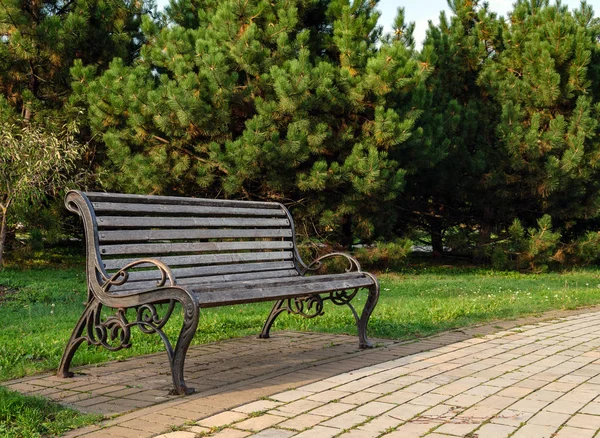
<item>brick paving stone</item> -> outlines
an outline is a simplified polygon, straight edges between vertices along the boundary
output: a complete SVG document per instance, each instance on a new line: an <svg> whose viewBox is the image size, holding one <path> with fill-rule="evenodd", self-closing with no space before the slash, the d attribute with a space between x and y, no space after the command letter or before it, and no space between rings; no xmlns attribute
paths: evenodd
<svg viewBox="0 0 600 438"><path fill-rule="evenodd" d="M368 420L368 417L360 414L354 411L348 412L332 418L322 423L323 426L337 428L343 430L351 428Z"/></svg>
<svg viewBox="0 0 600 438"><path fill-rule="evenodd" d="M382 402L391 403L401 404L410 401L420 396L418 394L409 392L404 390L399 390L383 396L377 400Z"/></svg>
<svg viewBox="0 0 600 438"><path fill-rule="evenodd" d="M475 405L475 407L486 407L501 410L515 403L519 399L510 397L503 397L498 395L494 395L483 400Z"/></svg>
<svg viewBox="0 0 600 438"><path fill-rule="evenodd" d="M526 424L515 432L510 438L551 438L555 432L556 432L557 428L550 426L536 425L530 424Z"/></svg>
<svg viewBox="0 0 600 438"><path fill-rule="evenodd" d="M425 411L428 407L421 405L415 405L408 403L399 406L390 411L386 414L392 417L403 421L407 421L419 414Z"/></svg>
<svg viewBox="0 0 600 438"><path fill-rule="evenodd" d="M390 433L385 435L385 437L392 438L418 438L428 433L431 429L435 428L439 424L433 423L414 422L410 421L400 426L394 431Z"/></svg>
<svg viewBox="0 0 600 438"><path fill-rule="evenodd" d="M292 390L277 394L269 396L269 398L277 401L284 402L289 402L298 400L309 396L313 394L313 392L306 391L302 390L295 389L297 390Z"/></svg>
<svg viewBox="0 0 600 438"><path fill-rule="evenodd" d="M324 403L305 399L301 399L290 403L278 406L277 410L294 414L298 414L306 412L324 405Z"/></svg>
<svg viewBox="0 0 600 438"><path fill-rule="evenodd" d="M340 433L340 429L328 427L318 425L293 437L296 438L331 438Z"/></svg>
<svg viewBox="0 0 600 438"><path fill-rule="evenodd" d="M345 392L334 390L327 390L322 392L316 393L308 397L307 396L307 400L322 402L328 403L334 400L338 400L351 394L349 392Z"/></svg>
<svg viewBox="0 0 600 438"><path fill-rule="evenodd" d="M252 435L255 438L288 438L295 434L295 432L282 430L280 429L266 429L257 434Z"/></svg>
<svg viewBox="0 0 600 438"><path fill-rule="evenodd" d="M574 428L574 427L565 426L559 430L553 438L593 438L596 432L595 430Z"/></svg>
<svg viewBox="0 0 600 438"><path fill-rule="evenodd" d="M326 417L330 418L351 410L357 407L355 405L338 402L339 403L330 403L309 411L309 413Z"/></svg>
<svg viewBox="0 0 600 438"><path fill-rule="evenodd" d="M242 420L247 418L247 415L242 413L230 411L226 411L201 420L197 422L197 425L211 428L216 427L220 427L234 423Z"/></svg>
<svg viewBox="0 0 600 438"><path fill-rule="evenodd" d="M329 418L321 416L312 414L302 414L295 417L281 423L280 422L278 426L283 428L296 430L297 431L301 431L307 428L312 427L327 420Z"/></svg>
<svg viewBox="0 0 600 438"><path fill-rule="evenodd" d="M545 410L538 413L532 417L527 421L527 424L543 425L548 426L553 426L557 428L560 426L570 418L570 415L546 411Z"/></svg>
<svg viewBox="0 0 600 438"><path fill-rule="evenodd" d="M581 402L571 401L567 401L559 399L546 407L544 409L552 412L568 414L572 415L582 408L587 402L583 401Z"/></svg>
<svg viewBox="0 0 600 438"><path fill-rule="evenodd" d="M370 402L358 407L355 411L360 414L367 416L375 416L383 414L385 412L389 411L398 405L388 403L384 403L376 401Z"/></svg>
<svg viewBox="0 0 600 438"><path fill-rule="evenodd" d="M340 400L340 402L345 403L354 404L358 405L367 403L381 396L380 394L365 392L366 391L361 391L354 394L345 397Z"/></svg>
<svg viewBox="0 0 600 438"><path fill-rule="evenodd" d="M585 414L600 415L600 402L595 401L588 404L583 408L578 412L580 412Z"/></svg>
<svg viewBox="0 0 600 438"><path fill-rule="evenodd" d="M354 429L347 432L341 434L336 437L337 438L377 438L380 434L376 432L369 432L365 430L359 429Z"/></svg>
<svg viewBox="0 0 600 438"><path fill-rule="evenodd" d="M548 405L548 402L544 401L536 400L531 399L526 397L526 398L520 400L513 404L510 408L517 411L521 411L535 413L540 411Z"/></svg>
<svg viewBox="0 0 600 438"><path fill-rule="evenodd" d="M248 414L255 412L259 412L268 410L276 408L282 404L281 402L277 402L269 400L259 400L254 402L237 407L232 409L233 411Z"/></svg>
<svg viewBox="0 0 600 438"><path fill-rule="evenodd" d="M196 434L192 432L182 431L174 431L176 432L172 432L156 436L155 438L195 438Z"/></svg>
<svg viewBox="0 0 600 438"><path fill-rule="evenodd" d="M576 428L580 428L587 429L600 430L600 416L596 415L580 414L578 413L571 418L567 423L567 425Z"/></svg>
<svg viewBox="0 0 600 438"><path fill-rule="evenodd" d="M464 393L447 400L445 403L455 406L464 407L469 407L487 398L483 395L469 395Z"/></svg>
<svg viewBox="0 0 600 438"><path fill-rule="evenodd" d="M364 424L357 427L357 430L363 430L366 432L370 433L372 432L380 434L387 430L395 428L399 425L405 421L392 417L386 414L370 419L370 420Z"/></svg>
<svg viewBox="0 0 600 438"><path fill-rule="evenodd" d="M505 438L511 435L517 428L512 426L503 425L497 424L489 423L485 424L474 432L474 435L478 438Z"/></svg>
<svg viewBox="0 0 600 438"><path fill-rule="evenodd" d="M261 431L281 422L287 420L287 418L270 414L266 414L256 417L252 417L237 423L235 423L235 428L245 430L256 431Z"/></svg>
<svg viewBox="0 0 600 438"><path fill-rule="evenodd" d="M211 438L244 438L248 436L252 435L252 433L248 431L244 431L236 429L230 428L226 428L213 435L210 435Z"/></svg>

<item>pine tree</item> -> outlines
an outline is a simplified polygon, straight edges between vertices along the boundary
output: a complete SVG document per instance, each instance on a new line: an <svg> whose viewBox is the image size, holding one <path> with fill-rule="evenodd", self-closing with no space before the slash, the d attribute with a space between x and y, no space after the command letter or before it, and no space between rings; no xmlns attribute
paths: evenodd
<svg viewBox="0 0 600 438"><path fill-rule="evenodd" d="M0 5L0 101L6 100L0 106L11 106L22 119L29 121L39 112L39 122L47 122L60 117L59 125L66 122L70 116L59 114L70 93L70 77L69 70L76 58L84 63L106 67L114 55L130 61L143 42L139 29L140 16L146 8L143 1L121 0L110 1L98 0L1 0ZM7 116L8 112L2 112L0 116Z"/></svg>
<svg viewBox="0 0 600 438"><path fill-rule="evenodd" d="M410 135L417 113L410 111L408 92L423 76L409 49L401 42L388 42L379 49L376 44L380 36L374 2L339 0L274 0L203 2L201 8L195 0L172 1L168 13L173 24L161 30L148 20L143 27L148 42L133 67L120 60L113 61L109 70L96 78L94 69L79 65L74 71L76 93L87 100L92 127L106 144L103 182L107 188L146 193L163 193L275 200L294 205L300 232L331 234L348 245L355 236L369 240L390 231L393 220L394 200L403 186L403 168L391 156Z"/></svg>
<svg viewBox="0 0 600 438"><path fill-rule="evenodd" d="M493 55L501 36L499 20L485 6L479 6L478 1L464 0L448 0L453 15L449 17L442 11L437 25L430 22L420 61L430 67L432 71L425 84L414 96L415 105L423 109L423 114L417 124L423 130L422 135L413 137L415 151L429 151L421 157L420 170L407 176L407 189L400 203L401 208L405 210L404 218L413 225L424 230L430 235L434 253L439 254L443 253L443 237L447 230L458 225L481 229L482 233L489 235L491 222L498 220L497 209L488 182L488 176L499 159L495 154L494 130L497 113L496 107L477 84L477 79L483 67Z"/></svg>
<svg viewBox="0 0 600 438"><path fill-rule="evenodd" d="M551 6L547 0L521 0L516 3L504 32L503 48L485 69L481 77L481 84L488 88L502 111L497 129L498 147L505 159L497 171L504 181L498 196L526 226L534 225L536 220L544 214L551 215L555 227L565 230L572 229L599 216L600 200L600 104L598 64L600 60L600 26L589 5L582 3L580 9L571 13L568 8L559 4ZM579 226L580 233L586 230L586 226Z"/></svg>

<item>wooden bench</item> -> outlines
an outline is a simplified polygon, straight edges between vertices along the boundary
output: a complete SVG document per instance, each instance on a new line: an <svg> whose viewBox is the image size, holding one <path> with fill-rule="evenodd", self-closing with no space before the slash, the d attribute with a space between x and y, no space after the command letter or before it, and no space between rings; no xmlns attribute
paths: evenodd
<svg viewBox="0 0 600 438"><path fill-rule="evenodd" d="M137 326L143 333L157 333L166 346L174 385L174 394L188 394L194 392L184 382L184 362L187 350L197 328L200 308L272 300L276 301L259 337L268 339L270 328L279 314L285 312L314 317L323 314L323 300L350 307L357 323L360 348L371 347L366 335L368 320L378 300L379 286L373 274L362 272L356 259L342 253L331 253L307 265L301 260L296 245L293 221L287 208L277 203L221 200L69 191L65 200L67 208L81 216L85 228L87 285L88 293L86 306L67 344L58 369L59 377L72 377L69 367L74 354L82 342L116 351L130 346L131 327ZM184 321L174 349L163 329L177 302L183 307ZM319 268L323 259L334 256L345 257L348 264L346 273L308 276ZM368 297L360 317L350 303L359 290L368 289ZM116 309L113 313L102 312L102 307Z"/></svg>

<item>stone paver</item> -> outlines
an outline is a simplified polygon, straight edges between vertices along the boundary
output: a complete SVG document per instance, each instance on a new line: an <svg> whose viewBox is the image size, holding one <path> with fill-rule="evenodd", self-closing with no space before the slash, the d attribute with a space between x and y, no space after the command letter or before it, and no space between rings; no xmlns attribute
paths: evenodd
<svg viewBox="0 0 600 438"><path fill-rule="evenodd" d="M202 392L188 397L167 396L170 375L147 370L160 370L164 361L158 354L84 370L88 375L66 380L48 376L36 376L6 383L10 388L33 394L41 394L83 410L118 414L100 425L66 433L66 437L130 437L192 438L196 433L219 438L239 438L250 436L261 438L316 437L412 437L545 438L591 438L600 433L600 309L591 309L549 321L529 323L513 329L508 322L435 335L420 342L399 342L379 340L383 347L364 351L356 350L355 337L289 332L276 333L270 340L243 339L191 348L186 370L188 380Z"/></svg>

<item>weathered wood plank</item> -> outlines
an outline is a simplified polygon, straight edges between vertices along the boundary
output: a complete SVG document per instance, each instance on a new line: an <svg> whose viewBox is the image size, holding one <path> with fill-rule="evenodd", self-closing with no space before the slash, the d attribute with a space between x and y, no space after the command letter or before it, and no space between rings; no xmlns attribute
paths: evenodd
<svg viewBox="0 0 600 438"><path fill-rule="evenodd" d="M146 195L124 194L97 192L85 192L85 194L91 202L108 202L133 203L143 203L152 204L156 203L174 205L192 205L215 206L231 207L252 208L264 208L281 209L280 204L273 202L252 201L238 200L230 200L168 196Z"/></svg>
<svg viewBox="0 0 600 438"><path fill-rule="evenodd" d="M289 227L291 222L287 219L255 218L232 218L210 217L151 217L107 216L98 216L97 221L99 229L108 228L142 228L149 227L156 228L175 227L179 228L206 227L260 227L264 228L271 227Z"/></svg>
<svg viewBox="0 0 600 438"><path fill-rule="evenodd" d="M318 293L323 293L340 290L368 287L372 284L371 278L363 278L353 279L340 279L327 282L301 283L301 282L291 285L272 287L267 286L239 289L226 289L215 291L204 291L197 289L194 291L198 297L201 307L208 307L217 306L225 304L237 304L261 301L269 301L277 299L288 298L313 294Z"/></svg>
<svg viewBox="0 0 600 438"><path fill-rule="evenodd" d="M372 279L360 272L353 272L349 273L332 274L308 276L296 276L289 278L266 278L259 281L238 281L232 280L226 283L208 284L202 284L193 290L211 291L230 289L235 288L235 289L252 288L259 286L276 287L304 283L308 284L317 283L326 283L335 280L347 280L351 281L357 279L364 279L372 284Z"/></svg>
<svg viewBox="0 0 600 438"><path fill-rule="evenodd" d="M214 265L198 267L172 269L172 273L178 282L185 278L193 277L198 278L206 276L210 276L237 273L263 272L276 270L293 269L295 265L290 261L285 261L281 262L244 263L237 264L219 265ZM157 270L145 270L143 271L133 271L129 273L128 283L150 280L160 280L160 272Z"/></svg>
<svg viewBox="0 0 600 438"><path fill-rule="evenodd" d="M100 231L98 235L100 243L111 242L129 242L142 241L165 240L179 240L212 239L251 238L275 238L292 237L292 233L291 229L253 229L157 229L135 230Z"/></svg>
<svg viewBox="0 0 600 438"><path fill-rule="evenodd" d="M262 283L264 280L272 278L286 278L300 275L296 270L287 269L285 270L270 271L249 273L219 275L209 277L195 278L184 278L177 282L179 286L186 286L219 282L258 280ZM142 282L126 283L124 285L111 288L111 292L124 292L131 293L131 291L142 291L154 288L156 285L156 281L146 281Z"/></svg>
<svg viewBox="0 0 600 438"><path fill-rule="evenodd" d="M182 266L233 263L240 263L260 261L293 260L293 253L290 251L270 251L268 252L246 253L233 253L211 254L194 255L172 256L153 257L166 264L171 267ZM135 262L139 258L120 258L116 259L103 259L104 266L109 272L117 270L130 263ZM153 267L149 264L147 265L140 265L140 267Z"/></svg>
<svg viewBox="0 0 600 438"><path fill-rule="evenodd" d="M242 242L212 242L190 243L151 243L133 244L111 245L100 245L100 254L105 255L121 254L125 255L136 254L154 256L165 254L192 252L227 251L244 250L248 250L252 251L256 250L283 249L293 249L293 242L289 241L244 241Z"/></svg>
<svg viewBox="0 0 600 438"><path fill-rule="evenodd" d="M228 207L210 206L194 205L178 205L156 204L136 204L105 202L95 202L92 204L96 213L114 213L119 212L129 214L135 213L156 214L163 214L167 215L180 214L203 215L217 215L236 216L240 217L247 216L263 216L267 217L278 216L282 217L287 215L283 209Z"/></svg>

